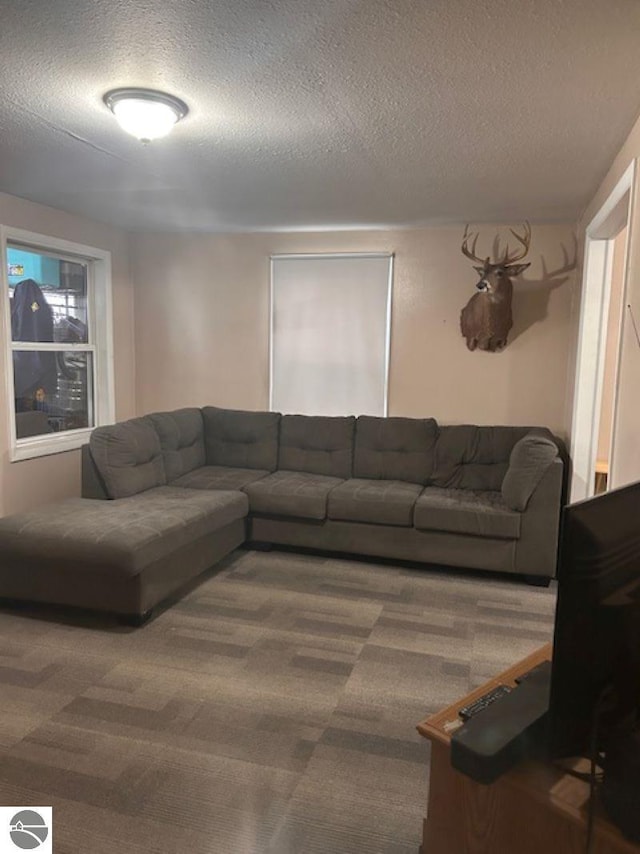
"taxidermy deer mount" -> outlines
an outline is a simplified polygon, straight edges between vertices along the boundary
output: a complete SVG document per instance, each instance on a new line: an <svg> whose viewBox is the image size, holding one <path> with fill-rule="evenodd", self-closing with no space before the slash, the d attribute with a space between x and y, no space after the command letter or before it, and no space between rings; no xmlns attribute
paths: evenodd
<svg viewBox="0 0 640 854"><path fill-rule="evenodd" d="M504 255L501 259L491 262L489 257L482 259L476 255L476 246L479 234L470 235L468 224L465 228L461 250L466 257L483 266L473 266L481 277L476 286L478 291L462 310L460 317L461 332L466 341L469 350L479 349L494 352L502 350L506 345L509 332L513 324L512 311L512 302L513 290L512 279L518 276L529 267L529 263L519 263L528 253L531 240L531 226L525 221L521 235L513 229L509 229L521 246L510 255L508 244ZM473 243L469 249L469 240Z"/></svg>

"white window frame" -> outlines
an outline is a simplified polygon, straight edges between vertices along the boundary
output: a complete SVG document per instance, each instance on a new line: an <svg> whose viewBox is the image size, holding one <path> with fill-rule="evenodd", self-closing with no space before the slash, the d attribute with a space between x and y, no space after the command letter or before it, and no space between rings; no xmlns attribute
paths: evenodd
<svg viewBox="0 0 640 854"><path fill-rule="evenodd" d="M7 401L8 434L10 438L9 457L13 462L75 450L84 445L95 426L111 423L115 420L115 392L114 385L111 253L101 249L12 227L0 225L0 262L2 269L0 276L0 288L3 305L0 318L5 345L5 385ZM24 349L25 342L12 342L9 292L7 244L29 250L46 253L65 260L85 263L87 267L87 303L90 332L88 344L29 343L29 350L69 351L76 350L92 353L92 373L94 426L18 439L16 435L15 401L13 367L13 351Z"/></svg>

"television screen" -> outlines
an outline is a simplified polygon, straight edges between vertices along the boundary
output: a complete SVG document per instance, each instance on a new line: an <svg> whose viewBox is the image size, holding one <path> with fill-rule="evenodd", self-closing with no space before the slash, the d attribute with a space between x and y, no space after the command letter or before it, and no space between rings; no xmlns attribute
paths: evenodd
<svg viewBox="0 0 640 854"><path fill-rule="evenodd" d="M594 715L598 712L599 723L593 747L598 750L606 749L606 740L622 730L636 727L640 702L640 482L563 508L558 574L558 598L556 611L548 729L551 758L591 755Z"/></svg>

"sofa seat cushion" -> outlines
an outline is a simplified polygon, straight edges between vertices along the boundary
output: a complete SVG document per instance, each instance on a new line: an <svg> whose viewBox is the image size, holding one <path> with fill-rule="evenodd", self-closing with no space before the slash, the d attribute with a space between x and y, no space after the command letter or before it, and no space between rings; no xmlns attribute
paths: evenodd
<svg viewBox="0 0 640 854"><path fill-rule="evenodd" d="M327 517L327 500L331 490L343 483L342 479L330 476L294 471L280 470L258 481L249 484L243 488L249 497L250 509L252 513L289 516L322 520Z"/></svg>
<svg viewBox="0 0 640 854"><path fill-rule="evenodd" d="M78 566L86 573L112 571L131 576L138 574L147 566L199 538L210 534L247 515L248 499L242 492L190 490L171 486L161 486L131 497L109 501L73 498L0 520L0 550L4 560L20 560L28 571L29 562L49 562L54 565L64 563Z"/></svg>
<svg viewBox="0 0 640 854"><path fill-rule="evenodd" d="M413 522L413 512L416 501L422 490L422 486L414 483L392 480L350 479L334 488L329 494L328 505L328 515L329 519L405 526L410 527Z"/></svg>
<svg viewBox="0 0 640 854"><path fill-rule="evenodd" d="M426 487L417 500L414 511L414 527L424 530L432 530L503 539L518 539L520 535L520 514L508 509L499 491L481 491L461 489L448 489L436 487Z"/></svg>
<svg viewBox="0 0 640 854"><path fill-rule="evenodd" d="M266 470L239 468L223 466L203 466L173 481L172 485L193 489L216 490L240 490L248 484L267 476L270 472Z"/></svg>

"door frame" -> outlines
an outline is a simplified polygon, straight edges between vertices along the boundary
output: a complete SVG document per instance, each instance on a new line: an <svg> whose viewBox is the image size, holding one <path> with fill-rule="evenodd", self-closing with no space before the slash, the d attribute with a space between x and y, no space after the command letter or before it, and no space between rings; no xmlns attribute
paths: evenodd
<svg viewBox="0 0 640 854"><path fill-rule="evenodd" d="M570 500L574 502L593 496L595 485L595 469L605 362L607 327L611 290L614 238L627 225L623 288L626 292L628 273L628 249L635 198L636 163L635 158L629 165L608 197L586 228L578 342L574 389L570 450L572 465ZM610 466L613 458L617 402L618 371L621 344L619 340L614 383L612 437L610 452ZM619 320L622 325L622 313Z"/></svg>

